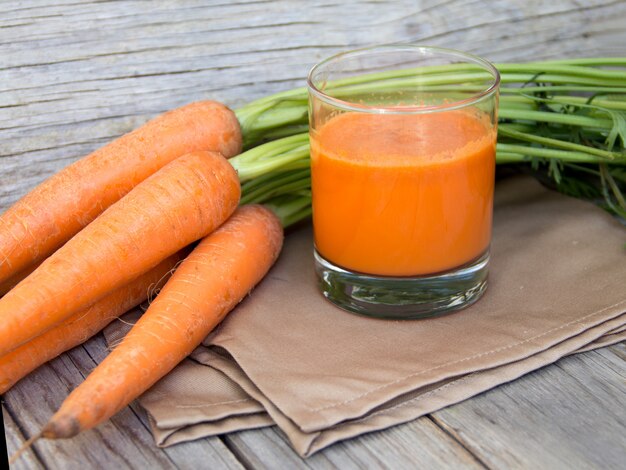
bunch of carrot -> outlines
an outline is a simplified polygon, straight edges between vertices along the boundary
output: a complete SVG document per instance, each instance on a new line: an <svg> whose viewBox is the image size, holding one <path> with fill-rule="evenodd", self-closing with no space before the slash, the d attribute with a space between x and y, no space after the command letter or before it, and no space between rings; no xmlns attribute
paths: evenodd
<svg viewBox="0 0 626 470"><path fill-rule="evenodd" d="M261 280L279 255L283 239L281 221L271 210L259 205L240 205L241 189L238 174L227 159L241 151L242 139L238 121L233 112L217 102L198 102L170 111L80 160L43 183L0 216L0 283L7 292L0 298L0 394L38 366L89 338L120 314L144 301L157 284L169 279L129 334L68 398L40 433L47 438L70 437L109 418L156 382L188 355L240 300Z"/></svg>

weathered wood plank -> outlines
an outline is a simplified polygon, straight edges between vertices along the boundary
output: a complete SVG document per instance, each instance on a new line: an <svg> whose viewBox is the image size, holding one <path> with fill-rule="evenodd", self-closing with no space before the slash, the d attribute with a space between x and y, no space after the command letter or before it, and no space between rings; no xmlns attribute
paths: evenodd
<svg viewBox="0 0 626 470"><path fill-rule="evenodd" d="M432 414L435 421L454 436L491 468L557 468L578 469L593 468L616 469L623 468L626 461L626 396L624 359L614 351L626 351L626 345L616 346L565 358L550 366L464 402Z"/></svg>
<svg viewBox="0 0 626 470"><path fill-rule="evenodd" d="M20 448L25 440L17 424L13 419L6 408L2 405L2 412L4 423L7 448L9 459ZM40 469L44 468L42 463L37 457L35 453L32 449L27 449L21 456L11 467L13 470Z"/></svg>
<svg viewBox="0 0 626 470"><path fill-rule="evenodd" d="M47 5L27 1L19 8L9 10L5 22L19 22L10 28L0 28L0 87L6 87L0 98L0 156L10 159L4 164L7 178L0 182L0 204L6 206L48 175L110 139L134 127L152 115L192 100L211 97L235 106L264 94L303 84L307 68L322 57L344 48L382 42L409 41L464 48L495 60L518 60L619 53L626 36L620 22L626 12L625 2L595 1L581 6L572 1L563 0L537 6L522 1L492 2L490 9L476 1L404 1L392 3L345 2L300 8L292 2L211 3L197 2L155 2L149 10L139 1ZM349 24L336 19L350 18Z"/></svg>
<svg viewBox="0 0 626 470"><path fill-rule="evenodd" d="M275 428L270 428L236 432L222 437L230 449L236 455L246 468L268 468L279 463L283 467L297 470L311 468L310 459L306 460L301 459L285 441L284 439ZM328 467L328 463L322 456L320 464L321 468Z"/></svg>
<svg viewBox="0 0 626 470"><path fill-rule="evenodd" d="M616 344L604 349L609 351L614 354L622 360L622 366L626 361L626 342L623 342ZM624 368L619 366L619 369L620 373L624 373Z"/></svg>
<svg viewBox="0 0 626 470"><path fill-rule="evenodd" d="M423 418L386 430L365 435L354 440L344 441L324 451L326 457L338 468L349 467L356 469L364 468L370 465L391 468L428 468L455 469L459 468L470 469L483 468L480 462L469 452L447 435L427 417Z"/></svg>
<svg viewBox="0 0 626 470"><path fill-rule="evenodd" d="M348 469L375 468L466 468L470 469L484 468L474 456L446 434L428 418L424 418L383 431L367 434L351 440L341 442L317 453L305 460L300 459L292 450L283 434L275 428L248 431L231 434L224 437L230 448L244 463L253 468L267 468L279 462L291 468L329 469L334 468Z"/></svg>

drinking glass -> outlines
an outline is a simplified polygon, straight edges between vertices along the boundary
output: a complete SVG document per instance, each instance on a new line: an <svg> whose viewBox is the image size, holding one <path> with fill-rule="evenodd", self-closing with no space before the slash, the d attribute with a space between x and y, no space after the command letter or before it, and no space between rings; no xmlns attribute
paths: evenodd
<svg viewBox="0 0 626 470"><path fill-rule="evenodd" d="M308 77L315 266L321 291L326 298L343 309L370 316L388 318L422 318L460 309L477 301L486 289L492 224L499 75L495 67L481 58L451 49L408 45L386 45L356 50L335 55L314 66Z"/></svg>

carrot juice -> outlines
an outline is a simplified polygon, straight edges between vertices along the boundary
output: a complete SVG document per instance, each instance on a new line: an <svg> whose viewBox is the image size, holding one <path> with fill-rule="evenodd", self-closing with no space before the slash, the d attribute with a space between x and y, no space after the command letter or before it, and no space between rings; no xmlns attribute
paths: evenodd
<svg viewBox="0 0 626 470"><path fill-rule="evenodd" d="M472 108L420 114L397 114L346 112L333 117L311 132L311 160L314 234L316 249L325 259L347 270L382 276L419 276L444 272L471 262L487 251L491 236L493 189L494 185L496 131L486 115L482 116L480 111Z"/></svg>

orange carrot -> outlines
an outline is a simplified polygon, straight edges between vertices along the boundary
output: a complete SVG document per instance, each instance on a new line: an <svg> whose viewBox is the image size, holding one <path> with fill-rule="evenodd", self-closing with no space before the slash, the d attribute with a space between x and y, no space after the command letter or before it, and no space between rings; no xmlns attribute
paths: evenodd
<svg viewBox="0 0 626 470"><path fill-rule="evenodd" d="M108 293L142 274L186 245L207 235L224 222L236 209L241 194L237 172L220 154L209 152L197 152L178 158L135 187L130 193L113 205L48 258L30 275L0 299L0 356L53 327L78 310L91 304Z"/></svg>
<svg viewBox="0 0 626 470"><path fill-rule="evenodd" d="M134 131L119 138L71 165L38 186L0 216L0 282L36 262L44 259L90 222L109 206L118 200L139 183L168 163L181 155L201 150L218 151L228 158L235 155L241 151L241 135L238 122L233 112L217 102L201 101L184 106L166 113L150 121Z"/></svg>
<svg viewBox="0 0 626 470"><path fill-rule="evenodd" d="M101 330L117 317L146 300L151 290L163 284L168 278L181 256L177 254L167 258L151 270L103 298L91 306L74 314L62 323L10 352L0 358L0 394L4 394L7 390L33 370L64 352L84 342Z"/></svg>
<svg viewBox="0 0 626 470"><path fill-rule="evenodd" d="M271 211L260 206L243 206L222 226L203 240L180 266L148 309L123 340L87 378L84 382L71 393L42 431L43 436L49 438L65 438L74 436L81 431L95 426L113 415L150 387L190 353L223 318L230 310L234 308L263 277L277 258L282 245L283 235L279 220Z"/></svg>

